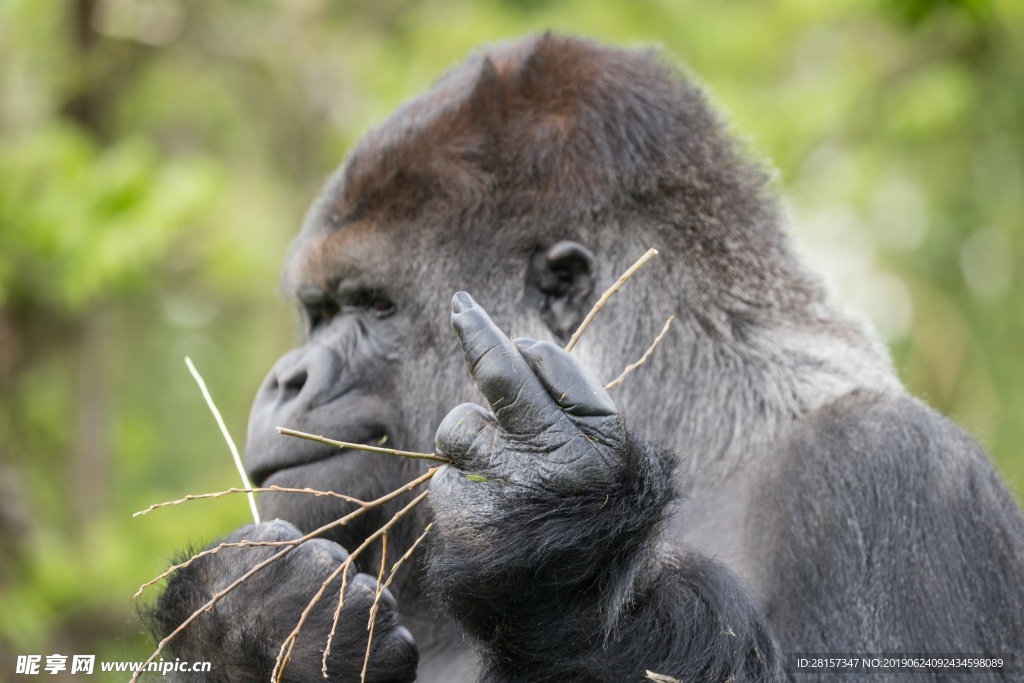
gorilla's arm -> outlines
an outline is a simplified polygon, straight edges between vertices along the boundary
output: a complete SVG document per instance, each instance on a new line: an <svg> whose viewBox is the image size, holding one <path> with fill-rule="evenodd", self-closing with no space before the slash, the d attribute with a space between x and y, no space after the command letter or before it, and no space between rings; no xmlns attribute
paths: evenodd
<svg viewBox="0 0 1024 683"><path fill-rule="evenodd" d="M1024 646L1024 518L979 445L949 420L914 399L863 391L845 396L797 422L780 443L754 499L751 532L766 550L761 561L764 597L780 644L786 651L821 653L883 653L1012 654L1018 667ZM985 675L980 673L944 674L964 681L1019 680L1020 669ZM871 674L876 683L907 678L894 673L890 676Z"/></svg>
<svg viewBox="0 0 1024 683"><path fill-rule="evenodd" d="M643 680L645 669L685 680L772 681L782 677L778 651L765 621L734 576L711 560L695 555L666 556L658 547L658 529L674 496L671 457L627 432L600 382L580 363L554 344L508 340L468 296L460 293L453 302L453 324L464 348L471 371L494 412L467 403L453 410L438 429L437 448L454 462L433 478L432 495L437 531L429 553L428 574L446 608L481 645L486 680L573 681Z"/></svg>

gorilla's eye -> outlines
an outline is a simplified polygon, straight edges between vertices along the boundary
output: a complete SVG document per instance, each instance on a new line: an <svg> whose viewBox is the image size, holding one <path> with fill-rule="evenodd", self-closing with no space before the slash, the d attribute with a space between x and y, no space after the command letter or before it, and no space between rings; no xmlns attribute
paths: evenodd
<svg viewBox="0 0 1024 683"><path fill-rule="evenodd" d="M309 320L310 329L315 329L336 316L340 310L338 304L333 300L325 298L310 302L305 303L306 312Z"/></svg>
<svg viewBox="0 0 1024 683"><path fill-rule="evenodd" d="M378 290L366 289L368 290L359 290L345 297L342 308L343 312L368 312L379 318L385 318L395 313L396 305L384 293Z"/></svg>

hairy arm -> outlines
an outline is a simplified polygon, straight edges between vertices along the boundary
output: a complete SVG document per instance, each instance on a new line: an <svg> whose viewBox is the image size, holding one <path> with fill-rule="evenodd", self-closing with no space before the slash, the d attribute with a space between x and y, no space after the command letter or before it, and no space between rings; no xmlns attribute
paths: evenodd
<svg viewBox="0 0 1024 683"><path fill-rule="evenodd" d="M766 605L782 647L787 651L813 653L992 655L1011 653L1019 666L1024 642L1024 519L979 445L954 424L914 399L858 391L822 408L795 424L782 442L753 503L753 532L768 550L762 560ZM1019 680L1020 670L964 673L938 672L943 680L988 681ZM873 682L905 680L906 672L872 673Z"/></svg>

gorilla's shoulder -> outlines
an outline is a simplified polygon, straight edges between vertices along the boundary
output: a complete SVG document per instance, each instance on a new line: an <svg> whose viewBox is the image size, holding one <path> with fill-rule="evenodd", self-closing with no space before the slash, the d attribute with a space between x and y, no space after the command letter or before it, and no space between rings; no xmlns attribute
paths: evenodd
<svg viewBox="0 0 1024 683"><path fill-rule="evenodd" d="M1024 552L1024 519L981 445L951 420L912 396L862 390L843 396L795 422L776 446L775 461L769 465L771 484L789 484L790 497L778 509L800 525L812 525L830 515L830 524L853 523L864 540L886 538L895 533L926 530L942 533L953 530L961 537L979 526L999 527L1016 537L1020 552Z"/></svg>
<svg viewBox="0 0 1024 683"><path fill-rule="evenodd" d="M810 449L814 453L838 465L845 461L855 461L859 467L872 464L945 471L975 467L991 468L987 455L974 439L952 421L921 401L908 395L895 395L890 392L860 390L845 395L823 406L795 423L786 435L787 449L796 450Z"/></svg>
<svg viewBox="0 0 1024 683"><path fill-rule="evenodd" d="M1019 580L1024 572L1024 518L979 445L951 421L916 399L865 392L847 395L796 422L778 445L775 457L752 502L751 534L765 550L760 560L762 594L784 648L849 648L870 646L882 651L935 651L956 642L960 652L1011 652L1024 634L1024 588Z"/></svg>

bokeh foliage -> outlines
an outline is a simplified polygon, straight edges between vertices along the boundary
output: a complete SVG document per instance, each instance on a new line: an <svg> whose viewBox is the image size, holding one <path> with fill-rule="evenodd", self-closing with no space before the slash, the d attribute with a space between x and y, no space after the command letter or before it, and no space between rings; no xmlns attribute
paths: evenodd
<svg viewBox="0 0 1024 683"><path fill-rule="evenodd" d="M897 368L911 390L964 425L988 447L1017 493L1024 491L1024 385L1022 267L1024 260L1024 5L1014 0L800 0L709 2L689 0L490 0L337 2L310 0L215 3L198 0L0 0L0 668L6 672L14 654L95 653L106 659L139 658L147 647L130 598L137 585L160 571L172 549L221 534L247 520L242 499L197 503L133 520L129 513L152 502L233 485L235 475L219 435L181 361L186 353L196 359L238 440L244 439L248 403L266 369L294 338L291 314L275 294L280 258L315 190L360 134L478 44L550 28L629 45L658 45L706 83L755 153L773 160L790 203L796 239L842 300L873 319L890 344Z"/></svg>

